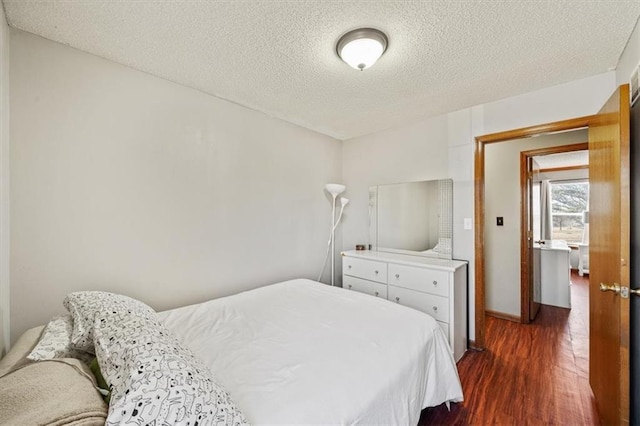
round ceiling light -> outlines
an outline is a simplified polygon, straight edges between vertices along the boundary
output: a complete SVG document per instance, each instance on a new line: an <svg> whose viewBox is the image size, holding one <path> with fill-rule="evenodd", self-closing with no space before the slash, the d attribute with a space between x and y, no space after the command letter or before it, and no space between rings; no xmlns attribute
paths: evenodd
<svg viewBox="0 0 640 426"><path fill-rule="evenodd" d="M387 48L388 40L386 35L381 31L371 28L361 28L349 32L343 35L339 40L336 48L338 56L345 62L352 67L361 71L372 66L380 58Z"/></svg>

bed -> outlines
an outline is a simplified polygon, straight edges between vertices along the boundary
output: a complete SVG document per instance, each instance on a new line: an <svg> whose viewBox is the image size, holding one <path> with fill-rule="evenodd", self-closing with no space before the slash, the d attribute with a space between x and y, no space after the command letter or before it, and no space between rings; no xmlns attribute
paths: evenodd
<svg viewBox="0 0 640 426"><path fill-rule="evenodd" d="M83 419L78 424L121 424L315 424L417 424L422 408L463 399L455 364L445 336L433 318L418 311L365 295L300 279L275 284L220 299L158 313L143 303L127 297L104 292L76 292L66 296L64 304L71 314L52 319L43 331L27 333L0 364L0 400L0 419L9 423L26 421L23 413L36 413L44 407L60 407L55 418ZM69 403L71 389L65 395L48 392L48 382L38 382L37 377L62 377L66 388L78 387L87 398L82 407ZM88 377L85 363L94 356L91 369L97 378ZM37 398L23 398L31 395L33 385L41 388ZM35 362L24 358L29 351L39 357ZM102 402L100 392L109 394L110 404ZM99 389L101 379L107 383L108 392ZM55 399L64 398L65 405Z"/></svg>
<svg viewBox="0 0 640 426"><path fill-rule="evenodd" d="M236 295L160 313L160 320L201 358L242 409L250 422L264 424L417 424L422 409L451 401L461 401L463 396L455 364L444 333L433 318L421 312L360 293L346 291L307 280L299 279L268 286Z"/></svg>

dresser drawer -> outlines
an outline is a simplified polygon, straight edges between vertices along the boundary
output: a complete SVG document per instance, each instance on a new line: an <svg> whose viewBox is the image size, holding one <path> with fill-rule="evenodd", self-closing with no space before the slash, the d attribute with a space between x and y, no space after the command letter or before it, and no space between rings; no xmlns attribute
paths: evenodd
<svg viewBox="0 0 640 426"><path fill-rule="evenodd" d="M387 286L383 284L344 275L343 280L343 288L367 294L385 299L387 298Z"/></svg>
<svg viewBox="0 0 640 426"><path fill-rule="evenodd" d="M444 271L415 267L393 264L388 264L388 284L392 285L429 293L445 297L449 297L449 273Z"/></svg>
<svg viewBox="0 0 640 426"><path fill-rule="evenodd" d="M343 257L343 274L386 284L387 280L387 263L348 257Z"/></svg>
<svg viewBox="0 0 640 426"><path fill-rule="evenodd" d="M449 299L439 296L412 290L388 285L388 300L425 312L437 320L445 323L449 323Z"/></svg>

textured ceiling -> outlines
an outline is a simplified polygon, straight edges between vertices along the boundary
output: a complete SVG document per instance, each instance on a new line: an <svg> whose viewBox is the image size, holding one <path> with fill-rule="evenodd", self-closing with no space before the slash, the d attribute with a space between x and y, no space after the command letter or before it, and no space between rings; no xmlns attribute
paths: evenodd
<svg viewBox="0 0 640 426"><path fill-rule="evenodd" d="M345 139L403 125L423 118L519 94L604 72L614 68L640 14L640 1L551 0L547 1L346 1L312 0L280 1L65 0L4 0L8 23L15 27L205 92L340 139ZM343 32L363 26L373 26L388 33L389 49L372 69L360 72L341 62L335 52L335 43Z"/></svg>

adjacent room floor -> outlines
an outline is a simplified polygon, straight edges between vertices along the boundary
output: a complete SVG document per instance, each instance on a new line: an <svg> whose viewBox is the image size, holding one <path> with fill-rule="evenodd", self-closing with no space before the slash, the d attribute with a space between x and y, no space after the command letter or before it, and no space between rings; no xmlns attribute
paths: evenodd
<svg viewBox="0 0 640 426"><path fill-rule="evenodd" d="M508 424L576 424L585 425L600 424L588 380L588 324L588 276L580 277L572 271L572 310L543 305L535 321L528 325L487 317L486 350L479 352L469 351L457 365L466 400L460 404L452 404L450 412L444 405L423 411L419 425Z"/></svg>

